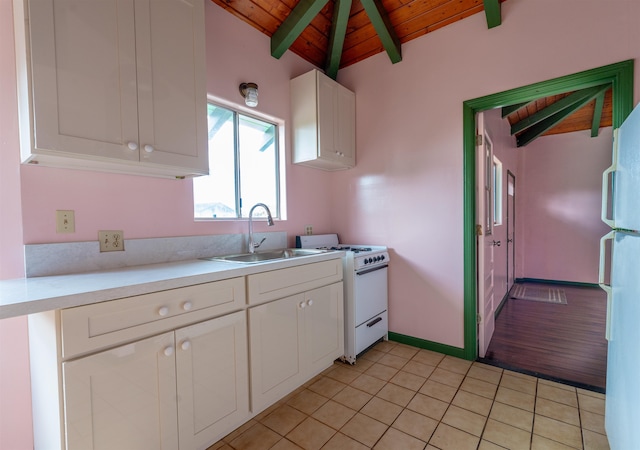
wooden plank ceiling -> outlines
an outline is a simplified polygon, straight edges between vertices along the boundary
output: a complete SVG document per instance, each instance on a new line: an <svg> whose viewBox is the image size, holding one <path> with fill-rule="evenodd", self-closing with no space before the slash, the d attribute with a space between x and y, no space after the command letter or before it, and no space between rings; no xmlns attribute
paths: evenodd
<svg viewBox="0 0 640 450"><path fill-rule="evenodd" d="M511 134L515 136L518 147L523 147L538 137L578 131L590 130L592 138L597 136L600 128L612 126L612 92L610 84L560 94L533 100L527 103L503 108L502 115L507 118L511 127Z"/></svg>
<svg viewBox="0 0 640 450"><path fill-rule="evenodd" d="M272 55L278 58L288 49L322 70L332 78L336 78L338 70L385 51L393 64L402 60L401 44L409 41L483 11L486 17L487 29L499 26L502 20L500 6L505 0L210 0L271 38ZM524 146L539 136L583 130L592 130L592 135L597 135L599 127L611 126L611 90L593 89L585 92L568 92L503 109L503 116L509 121L518 146Z"/></svg>
<svg viewBox="0 0 640 450"><path fill-rule="evenodd" d="M377 2L384 9L391 25L400 42L404 43L484 10L484 0L379 0ZM346 67L385 50L383 44L366 12L361 0L352 0L344 40L339 67ZM211 0L215 3L270 37L274 34L300 1L296 0ZM294 53L320 68L324 68L326 63L336 1L329 0L289 48ZM495 0L496 4L506 0Z"/></svg>

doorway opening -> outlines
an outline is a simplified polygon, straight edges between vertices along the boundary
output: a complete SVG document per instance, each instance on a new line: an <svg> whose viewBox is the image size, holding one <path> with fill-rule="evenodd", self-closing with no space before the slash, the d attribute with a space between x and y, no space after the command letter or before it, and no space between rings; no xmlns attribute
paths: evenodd
<svg viewBox="0 0 640 450"><path fill-rule="evenodd" d="M463 230L464 246L464 353L465 359L476 359L478 355L477 336L477 318L476 313L478 293L477 283L476 188L476 114L482 111L527 102L545 96L554 95L571 90L584 89L611 83L613 100L612 123L614 129L619 127L633 109L633 60L622 62L594 69L467 101L463 103L463 149L464 184L463 188L464 220Z"/></svg>

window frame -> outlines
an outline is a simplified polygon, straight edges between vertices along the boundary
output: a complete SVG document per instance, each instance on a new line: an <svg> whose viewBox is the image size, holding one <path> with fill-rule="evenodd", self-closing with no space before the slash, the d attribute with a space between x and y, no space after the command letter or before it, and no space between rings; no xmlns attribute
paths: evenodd
<svg viewBox="0 0 640 450"><path fill-rule="evenodd" d="M503 221L503 207L502 203L503 197L503 165L499 158L497 158L494 153L492 163L493 201L492 203L493 227L502 225Z"/></svg>
<svg viewBox="0 0 640 450"><path fill-rule="evenodd" d="M274 126L274 160L273 169L275 173L275 195L276 209L271 211L273 219L279 221L286 220L286 203L285 168L286 164L285 149L285 128L284 121L273 116L263 114L213 96L207 96L207 107L211 105L228 110L233 114L234 166L234 196L236 217L195 217L195 194L194 198L194 220L206 222L211 221L247 221L251 206L244 204L241 194L242 175L241 171L240 126L241 116ZM193 187L195 191L195 182Z"/></svg>

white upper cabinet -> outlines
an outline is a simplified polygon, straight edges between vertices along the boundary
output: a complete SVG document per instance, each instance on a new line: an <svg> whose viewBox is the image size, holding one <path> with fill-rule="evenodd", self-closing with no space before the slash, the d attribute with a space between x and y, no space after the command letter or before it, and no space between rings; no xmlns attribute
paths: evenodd
<svg viewBox="0 0 640 450"><path fill-rule="evenodd" d="M204 0L30 0L16 0L15 20L22 161L53 166L170 177L194 176L208 173L204 9Z"/></svg>
<svg viewBox="0 0 640 450"><path fill-rule="evenodd" d="M355 94L315 69L292 80L291 81L291 103L294 139L293 162L326 170L336 170L350 168L355 166Z"/></svg>

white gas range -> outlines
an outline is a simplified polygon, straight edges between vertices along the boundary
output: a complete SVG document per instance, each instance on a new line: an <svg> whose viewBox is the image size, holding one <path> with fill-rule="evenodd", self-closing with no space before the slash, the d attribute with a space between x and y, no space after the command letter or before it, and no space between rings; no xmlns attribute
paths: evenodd
<svg viewBox="0 0 640 450"><path fill-rule="evenodd" d="M344 251L343 262L344 299L345 311L345 353L343 361L354 364L358 355L381 339L387 340L388 336L388 318L387 314L388 300L387 275L389 260L389 254L386 246L350 245L340 244L337 233L323 235L296 236L296 248L314 248Z"/></svg>

